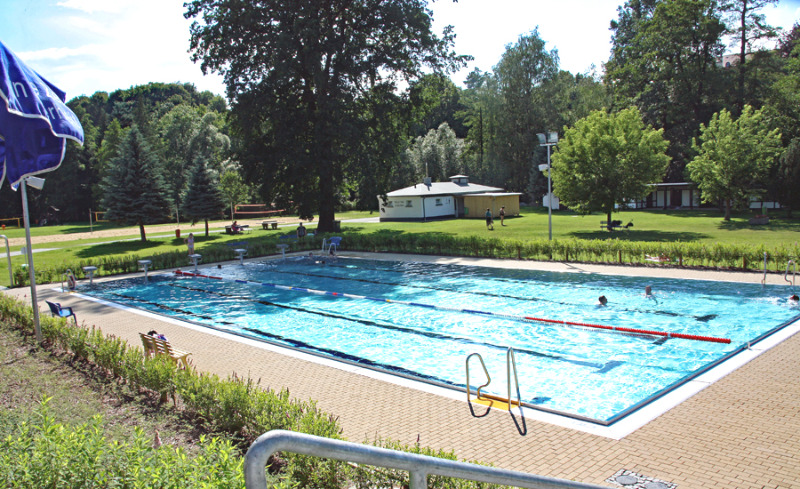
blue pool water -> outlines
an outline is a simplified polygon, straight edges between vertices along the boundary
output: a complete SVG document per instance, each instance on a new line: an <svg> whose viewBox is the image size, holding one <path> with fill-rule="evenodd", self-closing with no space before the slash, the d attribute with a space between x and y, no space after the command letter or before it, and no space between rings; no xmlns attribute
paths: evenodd
<svg viewBox="0 0 800 489"><path fill-rule="evenodd" d="M466 356L480 352L493 379L486 391L505 395L506 350L514 347L522 401L530 405L603 422L613 421L640 403L670 388L766 333L798 318L800 309L787 301L788 287L686 280L643 278L581 273L565 273L341 258L324 266L304 258L203 269L199 272L224 279L152 275L147 283L141 278L107 282L81 291L93 296L220 329L438 383L464 388ZM533 317L731 339L730 344L615 333L519 319ZM470 372L473 387L485 378L477 368ZM600 294L609 298L608 307L596 307ZM644 296L645 285L653 285L654 298ZM308 289L341 293L347 296L311 293ZM384 301L412 301L415 305Z"/></svg>

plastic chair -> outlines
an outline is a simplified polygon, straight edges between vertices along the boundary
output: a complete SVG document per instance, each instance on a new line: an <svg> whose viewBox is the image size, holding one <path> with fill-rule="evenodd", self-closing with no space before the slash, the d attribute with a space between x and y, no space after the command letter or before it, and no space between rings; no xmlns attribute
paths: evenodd
<svg viewBox="0 0 800 489"><path fill-rule="evenodd" d="M66 318L70 317L70 316L74 318L76 326L78 325L76 315L71 307L64 307L59 304L61 303L54 303L49 301L45 301L48 305L53 316L56 317Z"/></svg>
<svg viewBox="0 0 800 489"><path fill-rule="evenodd" d="M340 237L332 237L326 240L323 240L322 249L322 253L328 253L333 250L334 252L338 251L338 246L340 245L342 238Z"/></svg>

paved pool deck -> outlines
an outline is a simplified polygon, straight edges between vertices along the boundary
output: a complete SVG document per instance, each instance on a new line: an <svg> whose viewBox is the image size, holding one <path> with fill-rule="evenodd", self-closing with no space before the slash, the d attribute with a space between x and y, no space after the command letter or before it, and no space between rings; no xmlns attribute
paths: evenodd
<svg viewBox="0 0 800 489"><path fill-rule="evenodd" d="M63 293L58 286L41 286L37 289L43 313L47 310L44 300L55 300L74 308L81 322L140 345L138 333L154 329L166 334L175 346L192 352L193 364L200 370L225 376L234 373L258 379L263 387L287 388L295 398L316 400L321 408L339 417L345 438L356 443L381 438L455 451L459 458L490 463L497 467L621 488L611 479L622 471L647 477L635 488L644 487L644 480L657 480L683 488L800 488L800 336L792 328L777 341L755 347L721 372L698 380L693 387L675 396L666 405L637 416L620 426L605 430L589 424L544 415L527 408L512 414L474 404L470 407L463 392L449 392L276 347L196 326L91 300L76 294ZM607 274L647 276L654 278L671 277L761 283L763 274L699 271L658 266L632 267L359 253L362 257ZM3 291L29 300L30 288ZM769 274L766 282L785 285L782 275Z"/></svg>

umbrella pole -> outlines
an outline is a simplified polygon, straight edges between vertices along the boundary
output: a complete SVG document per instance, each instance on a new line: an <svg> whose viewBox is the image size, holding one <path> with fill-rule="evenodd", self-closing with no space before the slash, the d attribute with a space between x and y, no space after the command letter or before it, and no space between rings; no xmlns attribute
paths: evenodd
<svg viewBox="0 0 800 489"><path fill-rule="evenodd" d="M21 183L21 192L24 224L26 233L26 248L29 274L31 286L31 296L36 340L37 344L41 344L42 340L42 336L39 317L38 299L37 298L34 267L32 254L29 216L26 186L27 188L27 177Z"/></svg>

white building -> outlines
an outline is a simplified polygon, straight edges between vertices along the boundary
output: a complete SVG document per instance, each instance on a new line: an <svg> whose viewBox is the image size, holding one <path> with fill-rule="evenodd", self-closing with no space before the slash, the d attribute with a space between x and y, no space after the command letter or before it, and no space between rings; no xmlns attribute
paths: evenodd
<svg viewBox="0 0 800 489"><path fill-rule="evenodd" d="M429 178L425 182L387 193L385 200L379 195L380 221L409 221L464 217L471 218L483 218L487 208L491 209L494 217L498 216L500 207L505 207L506 216L519 215L519 193L506 193L500 188L470 183L465 175L449 176L449 182L431 182Z"/></svg>

